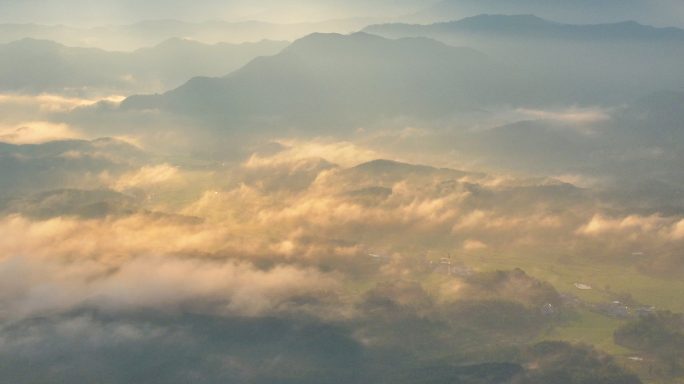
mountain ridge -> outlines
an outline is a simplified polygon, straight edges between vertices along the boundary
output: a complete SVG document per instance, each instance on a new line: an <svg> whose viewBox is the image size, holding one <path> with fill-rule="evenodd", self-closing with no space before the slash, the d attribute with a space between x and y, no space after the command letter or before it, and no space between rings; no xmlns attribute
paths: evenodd
<svg viewBox="0 0 684 384"><path fill-rule="evenodd" d="M632 20L613 23L593 24L568 24L547 20L531 14L519 15L482 14L453 21L428 24L391 23L367 26L364 30L370 33L375 33L385 30L395 30L402 29L413 32L444 32L500 34L510 36L565 39L619 39L673 41L684 41L684 29L673 27L658 28L642 24Z"/></svg>
<svg viewBox="0 0 684 384"><path fill-rule="evenodd" d="M198 75L225 75L242 66L257 56L276 54L290 43L265 40L258 43L231 44L221 43L212 45L180 39L169 39L154 47L138 49L132 52L113 52L95 48L70 47L54 41L27 38L0 45L0 90L27 93L59 93L71 89L86 91L90 88L111 89L111 92L127 94L171 89Z"/></svg>
<svg viewBox="0 0 684 384"><path fill-rule="evenodd" d="M337 121L358 122L360 117L409 115L430 116L447 114L462 108L468 109L489 101L501 101L517 79L513 71L472 48L454 47L427 38L412 38L393 40L365 33L347 34L311 34L293 43L277 55L255 59L242 68L222 78L196 78L177 88L162 95L134 95L122 102L121 109L162 109L194 114L217 113L230 117L254 115L269 116L280 115L301 122L324 124Z"/></svg>

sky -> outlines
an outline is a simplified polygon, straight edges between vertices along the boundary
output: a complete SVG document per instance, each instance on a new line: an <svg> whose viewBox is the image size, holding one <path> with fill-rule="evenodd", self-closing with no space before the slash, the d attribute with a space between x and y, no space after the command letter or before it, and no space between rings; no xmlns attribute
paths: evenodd
<svg viewBox="0 0 684 384"><path fill-rule="evenodd" d="M0 3L0 22L29 22L51 24L60 23L83 26L112 23L129 23L151 19L178 19L186 21L200 21L218 19L233 21L256 19L263 21L278 22L310 22L341 18L370 16L377 17L394 17L417 11L432 4L434 0L396 0L350 1L328 0L321 1L301 0L286 3L274 0L259 0L255 1L237 0L224 1L212 0L191 1L187 0L148 0L144 1L126 0L58 0L7 0Z"/></svg>
<svg viewBox="0 0 684 384"><path fill-rule="evenodd" d="M145 20L174 19L189 21L221 20L232 21L255 20L284 23L311 22L353 17L387 17L392 18L413 14L436 4L437 0L374 0L370 1L350 0L303 0L284 2L273 0L259 0L255 1L239 0L222 1L216 0L147 0L143 1L127 0L3 0L0 4L0 23L13 23L64 24L74 26L94 26L108 24L126 24ZM474 2L470 0L452 0L459 6L479 12L483 9L489 13L506 13L520 9L520 13L527 13L542 3L548 14L562 18L564 13L575 15L583 8L587 10L586 20L591 23L602 20L595 12L605 12L605 20L613 21L615 14L658 26L679 25L684 18L684 5L679 0L605 0L597 2L588 2L584 0L539 2L535 0L513 1L491 0L484 2ZM582 19L572 18L578 22Z"/></svg>

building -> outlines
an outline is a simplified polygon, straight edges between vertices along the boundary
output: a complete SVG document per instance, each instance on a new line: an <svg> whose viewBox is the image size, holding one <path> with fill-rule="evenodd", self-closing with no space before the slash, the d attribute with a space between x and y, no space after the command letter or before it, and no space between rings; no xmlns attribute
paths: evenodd
<svg viewBox="0 0 684 384"><path fill-rule="evenodd" d="M612 318L621 319L627 319L633 317L628 308L621 305L618 301L618 304L611 302L607 303L599 303L595 304L590 308L595 312Z"/></svg>
<svg viewBox="0 0 684 384"><path fill-rule="evenodd" d="M651 306L649 307L641 307L636 309L635 312L636 317L639 318L644 317L652 313L655 309L655 307Z"/></svg>

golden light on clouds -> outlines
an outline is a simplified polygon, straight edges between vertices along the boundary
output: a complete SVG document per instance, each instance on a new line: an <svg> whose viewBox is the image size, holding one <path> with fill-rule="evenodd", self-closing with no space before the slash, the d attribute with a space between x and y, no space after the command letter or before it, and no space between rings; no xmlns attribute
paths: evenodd
<svg viewBox="0 0 684 384"><path fill-rule="evenodd" d="M4 126L0 125L0 142L15 144L37 144L55 140L68 139L79 139L83 137L81 133L74 130L66 124L57 124L41 121L27 122L14 126Z"/></svg>

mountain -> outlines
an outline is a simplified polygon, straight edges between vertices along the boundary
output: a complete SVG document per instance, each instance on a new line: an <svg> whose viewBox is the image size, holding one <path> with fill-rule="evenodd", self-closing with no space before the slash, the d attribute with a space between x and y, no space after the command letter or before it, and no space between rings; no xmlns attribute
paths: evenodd
<svg viewBox="0 0 684 384"><path fill-rule="evenodd" d="M603 0L443 0L421 11L401 18L403 22L418 23L430 23L450 21L485 13L509 15L524 14L534 14L544 18L570 24L585 23L597 24L618 22L624 20L635 20L641 23L664 25L684 26L681 20L673 10L673 6L664 2L646 2L638 0L625 0L621 1Z"/></svg>
<svg viewBox="0 0 684 384"><path fill-rule="evenodd" d="M381 35L392 34L396 36L423 35L427 34L448 33L499 35L510 37L538 38L572 40L576 39L593 41L606 40L684 41L684 29L671 27L665 28L658 28L640 24L634 21L628 21L606 24L587 24L581 25L565 24L546 20L531 14L523 15L501 15L483 14L454 21L436 23L427 25L398 23L367 26L363 31Z"/></svg>
<svg viewBox="0 0 684 384"><path fill-rule="evenodd" d="M110 175L117 175L130 170L136 165L149 161L149 154L132 145L112 138L103 138L92 141L78 140L67 140L53 141L41 144L29 144L19 145L0 143L0 197L12 196L25 196L27 192L33 192L65 188L73 188L98 180L101 174L106 171Z"/></svg>
<svg viewBox="0 0 684 384"><path fill-rule="evenodd" d="M434 178L438 177L455 179L459 179L468 175L479 176L484 176L481 174L476 174L459 170L455 170L446 168L437 168L429 166L409 164L383 159L379 159L363 163L352 168L345 170L344 173L358 177L362 176L371 179L386 179L393 183L395 183L410 176L419 176L429 178Z"/></svg>
<svg viewBox="0 0 684 384"><path fill-rule="evenodd" d="M210 44L222 42L237 44L248 42L258 42L262 40L281 40L292 41L314 32L335 33L348 33L358 31L366 26L389 21L389 19L377 18L350 18L311 23L280 24L255 21L229 22L215 20L196 23L173 20L151 20L125 25L110 25L92 28L78 28L61 25L13 24L0 24L0 44L28 38L55 41L68 46L87 48L97 48L115 51L131 51L144 47L154 46L168 39L177 38L187 39Z"/></svg>
<svg viewBox="0 0 684 384"><path fill-rule="evenodd" d="M659 91L641 98L628 107L620 110L616 117L615 125L619 126L622 141L628 141L635 148L645 148L652 147L671 152L670 157L676 154L677 160L681 157L684 138L684 92L674 91Z"/></svg>
<svg viewBox="0 0 684 384"><path fill-rule="evenodd" d="M481 166L550 175L591 175L609 183L617 181L630 184L630 188L637 183L658 183L676 186L684 182L684 172L680 164L684 161L683 149L684 132L684 92L660 91L649 95L627 105L608 111L604 119L578 124L543 118L520 121L487 129L446 133L439 138L440 146L435 150L453 151ZM653 199L658 195L654 192L649 195Z"/></svg>
<svg viewBox="0 0 684 384"><path fill-rule="evenodd" d="M638 98L661 89L678 89L684 85L684 73L679 70L684 59L684 30L676 28L656 28L629 21L610 24L582 25L563 24L542 19L532 15L480 15L456 21L426 25L406 24L389 24L369 26L364 31L388 38L429 37L454 46L469 46L509 65L514 66L536 77L545 77L553 82L556 87L566 89L568 94L576 94L576 102L581 102L580 97L586 101L614 105L633 101Z"/></svg>
<svg viewBox="0 0 684 384"><path fill-rule="evenodd" d="M141 95L129 97L121 105L121 109L160 109L176 113L196 115L219 116L221 121L263 121L277 119L299 125L310 125L324 130L340 124L356 124L374 119L401 116L433 117L446 115L456 111L505 102L516 103L527 99L518 73L472 49L451 47L431 39L415 38L392 40L364 33L356 33L351 35L327 34L313 34L298 40L275 56L257 58L241 69L223 78L197 77L178 88L161 95Z"/></svg>
<svg viewBox="0 0 684 384"><path fill-rule="evenodd" d="M92 89L107 90L113 93L157 92L175 88L197 75L216 76L228 74L258 56L275 54L287 46L288 42L265 41L235 45L224 43L209 45L181 39L170 39L154 47L140 49L133 52L109 52L98 49L69 47L50 41L25 39L0 46L0 91L24 92L28 93L59 92L73 90L85 92Z"/></svg>

